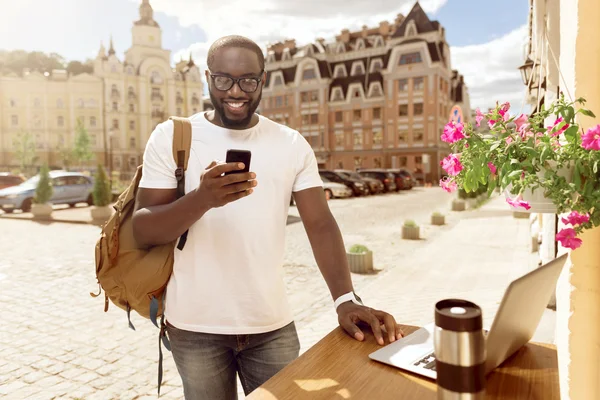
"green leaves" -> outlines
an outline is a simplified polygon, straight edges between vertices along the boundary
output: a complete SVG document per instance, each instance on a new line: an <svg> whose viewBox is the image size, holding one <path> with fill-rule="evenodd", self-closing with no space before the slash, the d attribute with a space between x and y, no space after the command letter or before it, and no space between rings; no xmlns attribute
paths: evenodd
<svg viewBox="0 0 600 400"><path fill-rule="evenodd" d="M572 143L576 143L579 137L578 134L578 129L579 129L578 125L573 125L568 128L564 133L564 135L568 142Z"/></svg>
<svg viewBox="0 0 600 400"><path fill-rule="evenodd" d="M592 111L585 109L580 109L579 112L584 115L589 117L594 118L596 117L594 113Z"/></svg>

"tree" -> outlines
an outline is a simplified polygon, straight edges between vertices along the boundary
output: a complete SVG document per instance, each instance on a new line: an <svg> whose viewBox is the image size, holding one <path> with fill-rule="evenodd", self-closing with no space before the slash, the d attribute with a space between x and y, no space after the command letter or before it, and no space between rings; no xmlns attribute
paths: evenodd
<svg viewBox="0 0 600 400"><path fill-rule="evenodd" d="M74 150L70 148L65 147L62 145L58 145L56 149L62 162L63 168L66 171L68 171L74 160Z"/></svg>
<svg viewBox="0 0 600 400"><path fill-rule="evenodd" d="M24 68L28 68L31 70L36 70L42 73L47 72L51 73L53 69L65 69L65 59L61 56L55 53L46 54L42 52L27 52L23 50L15 50L13 51L0 51L0 70L5 71L11 71L17 74L22 74Z"/></svg>
<svg viewBox="0 0 600 400"><path fill-rule="evenodd" d="M93 191L92 193L94 205L100 207L108 206L110 204L112 196L111 185L103 166L99 164L95 176Z"/></svg>
<svg viewBox="0 0 600 400"><path fill-rule="evenodd" d="M17 136L13 140L13 146L15 158L18 160L21 171L23 171L28 167L32 167L37 158L36 152L35 141L34 136L30 132L22 131L17 134Z"/></svg>
<svg viewBox="0 0 600 400"><path fill-rule="evenodd" d="M36 188L35 192L34 201L37 204L44 204L48 202L52 198L53 192L53 188L51 184L49 173L49 168L47 164L45 164L40 168L39 179Z"/></svg>
<svg viewBox="0 0 600 400"><path fill-rule="evenodd" d="M91 141L88 133L84 125L82 120L78 117L77 124L75 130L75 146L73 152L73 157L75 161L86 164L92 159L93 155L91 148Z"/></svg>
<svg viewBox="0 0 600 400"><path fill-rule="evenodd" d="M84 63L83 63L79 61L72 61L68 63L67 68L66 68L70 76L71 75L78 75L83 73L87 73L92 74L94 70L93 64L91 60L88 60Z"/></svg>

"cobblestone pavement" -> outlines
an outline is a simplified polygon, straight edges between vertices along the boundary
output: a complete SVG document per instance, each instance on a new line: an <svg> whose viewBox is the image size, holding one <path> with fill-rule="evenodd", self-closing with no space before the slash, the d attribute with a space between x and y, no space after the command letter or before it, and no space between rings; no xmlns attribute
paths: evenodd
<svg viewBox="0 0 600 400"><path fill-rule="evenodd" d="M103 300L91 298L88 292L96 290L93 269L93 248L99 229L95 226L68 224L47 224L3 218L0 222L0 296L5 322L0 328L0 396L9 399L129 399L156 398L157 331L146 319L134 318L136 333L128 328L124 312L112 305L107 313L102 312ZM474 216L489 210L448 214L446 227L433 227L428 224L429 214L435 210L446 211L451 197L438 189L417 188L409 192L365 198L331 201L330 205L343 233L346 244L362 243L373 249L377 274L353 276L355 287L373 306L384 308L406 323L421 323L430 313L432 299L440 294L467 295L464 274L481 289L477 292L485 302L483 310L489 310L499 300L498 289L517 272L500 264L508 260L521 261L521 253L527 253L522 240L528 222L505 216L478 220ZM294 223L287 227L285 278L302 345L303 352L338 324L331 299L315 263L302 223ZM181 383L171 357L167 352L161 399L182 398ZM453 235L458 228L464 231L458 241L464 250L466 241L483 242L464 259L469 268L456 268L451 264L461 257ZM426 240L406 241L400 239L400 226L409 217L422 225L421 236ZM511 240L520 254L502 251ZM474 276L473 263L482 263L483 274ZM447 261L434 268L441 254L448 254ZM493 283L484 283L492 270ZM507 233L517 235L507 238L494 236ZM293 207L289 213L293 215L298 212ZM480 252L487 261L481 262Z"/></svg>

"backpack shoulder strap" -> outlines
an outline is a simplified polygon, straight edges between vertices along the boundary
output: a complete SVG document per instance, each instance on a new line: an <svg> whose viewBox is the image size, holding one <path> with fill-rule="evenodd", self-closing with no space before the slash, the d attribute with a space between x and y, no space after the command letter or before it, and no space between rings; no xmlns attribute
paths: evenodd
<svg viewBox="0 0 600 400"><path fill-rule="evenodd" d="M173 156L178 168L182 168L184 172L187 169L191 145L192 130L190 121L188 118L176 117L170 117L174 124L173 145Z"/></svg>

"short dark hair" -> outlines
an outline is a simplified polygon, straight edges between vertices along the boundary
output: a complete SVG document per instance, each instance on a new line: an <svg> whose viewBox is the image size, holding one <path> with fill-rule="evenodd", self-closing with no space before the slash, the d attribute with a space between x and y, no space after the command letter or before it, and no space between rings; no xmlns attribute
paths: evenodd
<svg viewBox="0 0 600 400"><path fill-rule="evenodd" d="M257 55L261 71L263 71L265 67L265 62L264 55L260 47L255 42L248 38L236 35L229 35L231 36L226 36L219 39L214 42L209 49L207 57L207 65L210 70L217 52L218 51L225 48L244 48L253 51Z"/></svg>

